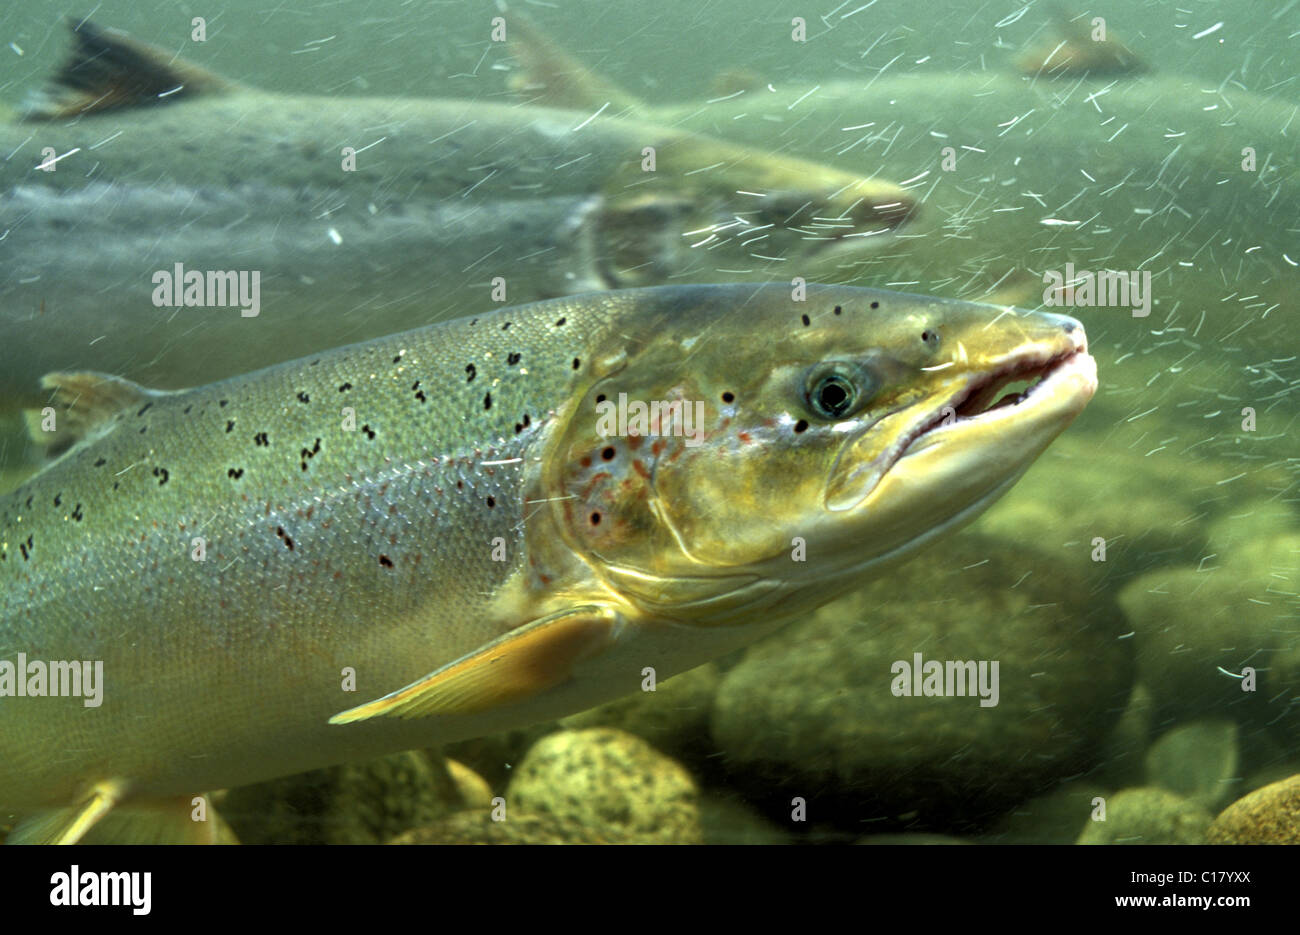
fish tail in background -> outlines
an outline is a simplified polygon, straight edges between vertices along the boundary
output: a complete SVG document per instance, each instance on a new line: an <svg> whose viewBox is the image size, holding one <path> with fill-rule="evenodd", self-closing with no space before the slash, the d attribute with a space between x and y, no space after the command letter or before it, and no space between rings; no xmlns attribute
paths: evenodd
<svg viewBox="0 0 1300 935"><path fill-rule="evenodd" d="M158 49L132 39L115 30L102 28L89 21L69 17L67 21L75 42L68 58L46 87L29 98L23 109L23 118L28 121L56 120L148 104L168 104L197 95L235 90L239 85L198 66L161 58Z"/></svg>

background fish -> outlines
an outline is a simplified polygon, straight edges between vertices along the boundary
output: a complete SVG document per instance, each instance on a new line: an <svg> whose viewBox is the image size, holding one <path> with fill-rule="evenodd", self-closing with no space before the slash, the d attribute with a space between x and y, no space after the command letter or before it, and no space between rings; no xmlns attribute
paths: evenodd
<svg viewBox="0 0 1300 935"><path fill-rule="evenodd" d="M92 373L51 375L64 421L85 440L0 502L0 658L102 660L103 702L88 709L78 697L0 697L0 811L25 815L12 840L75 840L120 802L187 815L192 794L559 716L638 689L649 665L662 679L753 640L972 518L1002 494L1086 404L1096 385L1081 326L1067 317L850 287L812 287L798 300L787 287L735 285L619 291L511 308L354 345L192 390L163 393ZM680 404L651 419L644 434L606 434L601 406L628 400ZM683 432L685 406L695 415L693 436Z"/></svg>
<svg viewBox="0 0 1300 935"><path fill-rule="evenodd" d="M505 301L519 302L576 291L686 279L766 279L776 270L809 278L836 255L866 250L913 211L911 197L889 183L651 125L478 101L286 96L244 87L107 29L73 21L74 52L50 89L35 99L24 122L0 126L0 226L5 250L0 272L0 399L31 391L44 371L87 366L168 387L212 380L308 352L448 317L495 302L493 277L504 279ZM261 309L255 318L228 307L156 307L154 274L180 263L189 270L258 270ZM344 171L345 146L354 149L356 172ZM654 171L643 171L647 148L654 148Z"/></svg>

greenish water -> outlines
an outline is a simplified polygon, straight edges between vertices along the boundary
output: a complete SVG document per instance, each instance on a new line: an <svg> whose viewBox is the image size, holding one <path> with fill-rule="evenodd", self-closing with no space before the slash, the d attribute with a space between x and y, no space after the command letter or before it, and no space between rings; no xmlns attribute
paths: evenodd
<svg viewBox="0 0 1300 935"><path fill-rule="evenodd" d="M229 792L219 808L244 841L377 841L410 831L423 839L835 841L914 833L986 841L1200 843L1215 815L1257 788L1300 774L1300 518L1297 514L1300 254L1300 118L1294 62L1300 3L1098 3L1069 12L1098 18L1151 69L1136 75L1019 78L1014 58L1056 36L1047 6L967 0L825 4L817 8L736 1L676 4L519 4L567 53L645 102L637 117L905 183L923 203L915 225L831 275L841 282L1042 307L1045 270L1104 269L1151 273L1149 316L1136 318L1128 307L1064 307L1085 324L1101 382L1095 401L1006 498L971 527L892 574L756 646L668 682L657 692L553 724L458 745L444 754L405 755ZM93 17L249 85L294 94L448 97L511 103L516 64L506 44L491 42L491 4L358 2L281 5L102 2ZM67 41L58 6L36 2L0 11L0 100L15 107L64 57ZM971 697L900 697L890 691L892 663L923 660L1000 660L1000 701L992 708ZM10 416L1 486L16 484L32 457ZM528 820L509 833L481 817L492 795L504 795ZM207 42L190 42L190 15L208 17ZM807 17L807 41L791 41L793 15ZM715 85L718 74L743 70L747 84ZM1214 833L1250 837L1240 821ZM953 146L955 169L943 169L944 146Z"/></svg>

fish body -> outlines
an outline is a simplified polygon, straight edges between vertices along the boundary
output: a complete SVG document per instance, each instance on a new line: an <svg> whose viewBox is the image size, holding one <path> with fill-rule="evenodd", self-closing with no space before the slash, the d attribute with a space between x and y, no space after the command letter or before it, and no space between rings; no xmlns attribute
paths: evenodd
<svg viewBox="0 0 1300 935"><path fill-rule="evenodd" d="M1300 208L1300 152L1290 139L1300 115L1295 102L1188 75L1156 74L1125 80L1095 78L1055 81L998 71L894 73L830 82L755 79L715 98L677 103L637 102L619 89L604 90L596 76L531 27L515 23L513 34L521 69L514 80L522 100L552 106L586 107L593 100L618 100L623 114L749 145L759 142L800 157L896 179L924 208L915 221L873 254L840 258L832 279L864 285L907 283L921 291L971 298L997 289L1015 304L1037 305L1044 291L1043 272L1071 262L1077 269L1149 270L1164 301L1245 291L1268 306L1290 304L1297 251L1293 220ZM1206 245L1194 259L1169 252L1174 238L1190 238ZM1223 270L1234 270L1234 282L1224 285Z"/></svg>
<svg viewBox="0 0 1300 935"><path fill-rule="evenodd" d="M0 501L0 813L26 818L15 840L75 840L109 812L399 750L441 743L563 715L639 689L648 667L663 679L758 638L973 517L1007 489L1085 405L1096 384L1081 326L1067 317L843 286L810 286L802 297L783 285L716 285L613 291L504 309L345 347L187 391L159 392L99 374L50 375L57 426L80 437L63 456ZM79 697L16 696L4 669L24 659L102 662L102 698L92 707ZM1007 382L1039 380L1027 393L997 399Z"/></svg>
<svg viewBox="0 0 1300 935"><path fill-rule="evenodd" d="M0 395L29 392L43 373L68 367L91 368L170 388L211 381L311 352L452 317L473 305L517 303L569 293L688 280L770 279L776 269L811 280L819 263L841 253L872 249L873 237L900 224L915 207L905 192L890 184L642 122L599 119L587 113L468 100L288 96L244 87L90 22L75 23L73 56L22 121L0 126L0 232L4 233L0 272ZM257 303L161 284L177 267L203 278L213 271L258 273Z"/></svg>

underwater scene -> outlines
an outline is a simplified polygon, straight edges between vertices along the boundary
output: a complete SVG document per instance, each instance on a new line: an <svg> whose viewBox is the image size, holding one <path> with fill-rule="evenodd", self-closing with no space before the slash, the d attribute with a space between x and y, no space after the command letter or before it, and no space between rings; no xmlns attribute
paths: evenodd
<svg viewBox="0 0 1300 935"><path fill-rule="evenodd" d="M18 843L465 844L1123 844L1300 843L1300 92L1295 75L1300 3L1022 0L605 3L589 0L424 3L108 0L79 9L41 0L0 10L0 840Z"/></svg>

